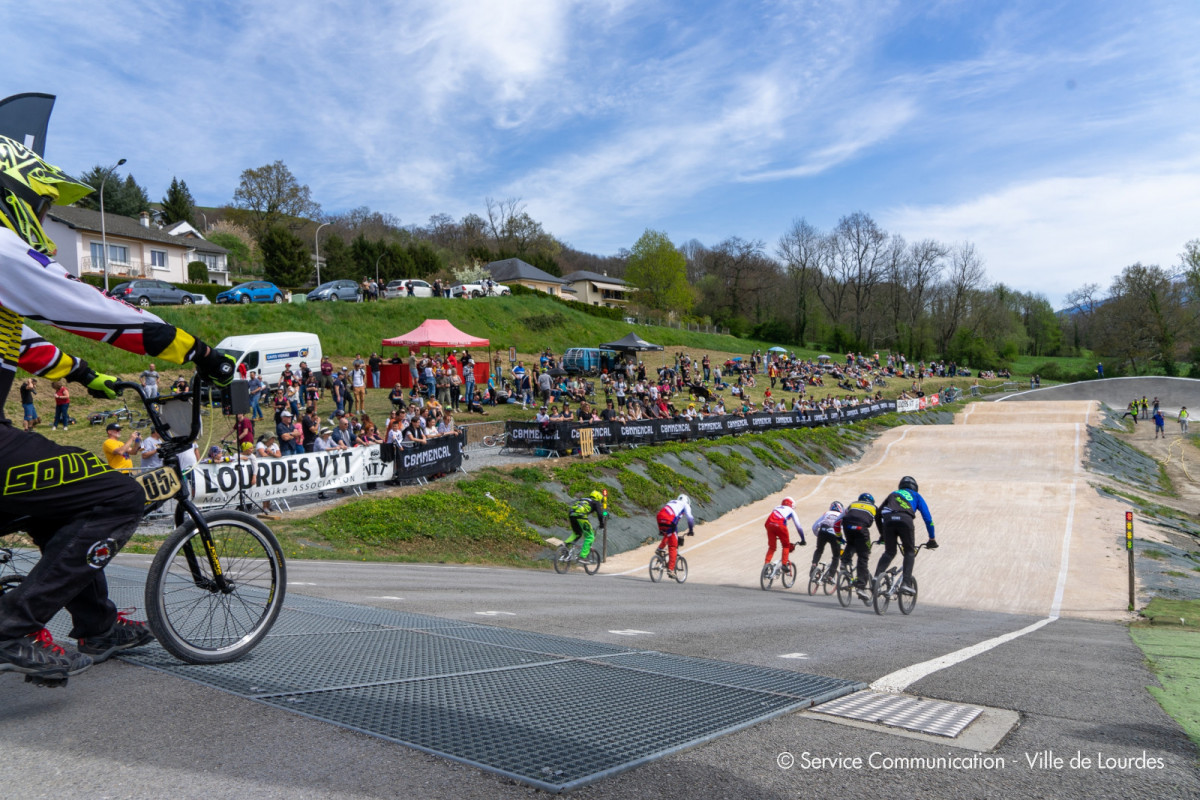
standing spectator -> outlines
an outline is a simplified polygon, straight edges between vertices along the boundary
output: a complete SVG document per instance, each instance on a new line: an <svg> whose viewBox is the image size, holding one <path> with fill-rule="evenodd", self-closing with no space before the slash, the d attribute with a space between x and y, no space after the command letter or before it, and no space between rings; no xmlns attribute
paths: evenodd
<svg viewBox="0 0 1200 800"><path fill-rule="evenodd" d="M20 401L23 407L24 421L24 430L31 431L36 425L38 421L37 413L34 403L34 396L36 393L36 380L33 378L29 378L20 385Z"/></svg>
<svg viewBox="0 0 1200 800"><path fill-rule="evenodd" d="M321 429L319 435L314 444L314 452L322 452L330 450L347 449L342 445L332 439L333 430L327 427Z"/></svg>
<svg viewBox="0 0 1200 800"><path fill-rule="evenodd" d="M463 377L464 383L464 393L469 406L474 397L476 385L474 369L474 361L469 352L464 351L462 362Z"/></svg>
<svg viewBox="0 0 1200 800"><path fill-rule="evenodd" d="M239 413L236 416L235 428L236 436L239 445L247 442L253 444L254 438L254 426L253 421L244 414Z"/></svg>
<svg viewBox="0 0 1200 800"><path fill-rule="evenodd" d="M540 394L541 403L546 406L550 401L550 397L553 386L553 381L548 371L543 370L538 377L538 386Z"/></svg>
<svg viewBox="0 0 1200 800"><path fill-rule="evenodd" d="M340 373L334 374L331 392L335 405L334 415L344 413L345 409L346 395L346 388Z"/></svg>
<svg viewBox="0 0 1200 800"><path fill-rule="evenodd" d="M261 458L278 458L283 456L282 452L279 446L277 436L273 433L269 433L260 438L255 448L257 456Z"/></svg>
<svg viewBox="0 0 1200 800"><path fill-rule="evenodd" d="M251 416L253 420L260 420L265 418L261 409L261 402L267 390L266 386L256 371L249 372L249 378L247 386L251 405Z"/></svg>
<svg viewBox="0 0 1200 800"><path fill-rule="evenodd" d="M152 429L147 437L141 442L141 460L140 465L143 470L149 470L156 469L163 466L163 462L159 452L159 448L163 442L156 429Z"/></svg>
<svg viewBox="0 0 1200 800"><path fill-rule="evenodd" d="M364 362L360 359L356 359L354 367L351 373L351 380L355 406L359 413L362 413L365 409L366 372Z"/></svg>
<svg viewBox="0 0 1200 800"><path fill-rule="evenodd" d="M372 388L381 388L381 367L384 360L374 351L368 361L372 379Z"/></svg>
<svg viewBox="0 0 1200 800"><path fill-rule="evenodd" d="M341 417L338 422L338 426L336 430L332 431L332 439L338 449L347 449L354 446L354 435L350 428L348 417Z"/></svg>
<svg viewBox="0 0 1200 800"><path fill-rule="evenodd" d="M1104 369L1102 363L1098 363L1096 370L1099 378L1104 378Z"/></svg>
<svg viewBox="0 0 1200 800"><path fill-rule="evenodd" d="M158 382L159 376L154 363L150 363L147 369L140 374L141 381L145 394L149 397L156 397L159 395Z"/></svg>
<svg viewBox="0 0 1200 800"><path fill-rule="evenodd" d="M1188 432L1188 423L1189 415L1186 406L1182 406L1178 416L1178 420L1181 427L1181 433L1185 436Z"/></svg>
<svg viewBox="0 0 1200 800"><path fill-rule="evenodd" d="M140 450L140 435L136 430L125 444L121 444L120 437L122 429L120 424L114 422L109 424L106 429L106 439L103 443L102 449L111 469L126 472L132 472L133 465L130 455Z"/></svg>
<svg viewBox="0 0 1200 800"><path fill-rule="evenodd" d="M1160 410L1156 408L1154 412L1153 418L1155 426L1155 438L1157 439L1161 436L1165 439L1165 419Z"/></svg>
<svg viewBox="0 0 1200 800"><path fill-rule="evenodd" d="M277 435L283 455L289 455L302 451L301 443L296 441L292 420L293 414L286 408L280 412L280 419L276 429Z"/></svg>
<svg viewBox="0 0 1200 800"><path fill-rule="evenodd" d="M433 363L433 359L427 356L422 363L422 374L426 390L427 399L434 399L436 396L436 382Z"/></svg>
<svg viewBox="0 0 1200 800"><path fill-rule="evenodd" d="M300 388L294 382L289 382L286 387L285 394L287 404L291 411L293 417L298 417L300 409L300 402L302 398Z"/></svg>
<svg viewBox="0 0 1200 800"><path fill-rule="evenodd" d="M450 405L454 411L458 411L461 391L462 380L455 368L452 365L449 371L449 380L450 384L449 391Z"/></svg>
<svg viewBox="0 0 1200 800"><path fill-rule="evenodd" d="M56 430L60 423L65 431L69 427L70 421L69 412L70 394L65 382L61 381L54 381L51 386L55 391L55 416L52 425L52 430Z"/></svg>
<svg viewBox="0 0 1200 800"><path fill-rule="evenodd" d="M450 382L449 377L445 370L439 368L436 373L435 383L436 385L436 396L439 403L444 407L450 405Z"/></svg>
<svg viewBox="0 0 1200 800"><path fill-rule="evenodd" d="M321 380L321 388L326 389L331 389L333 380L334 367L328 356L323 356L320 366Z"/></svg>
<svg viewBox="0 0 1200 800"><path fill-rule="evenodd" d="M319 435L320 425L320 421L314 407L308 406L301 420L303 435L302 433L303 448L304 452L309 453L313 452L313 445Z"/></svg>

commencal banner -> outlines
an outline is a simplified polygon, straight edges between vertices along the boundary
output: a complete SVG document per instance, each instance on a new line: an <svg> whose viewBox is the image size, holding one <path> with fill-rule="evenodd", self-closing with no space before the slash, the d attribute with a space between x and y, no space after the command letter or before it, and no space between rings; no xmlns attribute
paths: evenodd
<svg viewBox="0 0 1200 800"><path fill-rule="evenodd" d="M506 447L550 450L565 452L577 448L580 429L591 428L595 445L616 446L707 438L785 428L813 427L860 420L897 410L895 401L888 400L822 412L757 413L745 415L725 415L694 420L676 419L660 419L625 422L589 423L565 422L533 423L506 421Z"/></svg>
<svg viewBox="0 0 1200 800"><path fill-rule="evenodd" d="M248 498L259 502L280 498L285 498L394 479L404 480L455 471L461 466L465 434L452 437L439 437L428 442L395 450L395 460L386 464L381 455L382 445L373 445L342 450L307 453L276 458L256 458L253 463L239 462L219 464L201 463L194 468L197 502L205 506L224 504L237 494L239 479Z"/></svg>

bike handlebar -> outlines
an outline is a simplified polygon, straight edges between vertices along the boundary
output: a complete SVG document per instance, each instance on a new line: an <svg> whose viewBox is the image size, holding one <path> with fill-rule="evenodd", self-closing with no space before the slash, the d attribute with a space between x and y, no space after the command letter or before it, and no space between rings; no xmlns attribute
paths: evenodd
<svg viewBox="0 0 1200 800"><path fill-rule="evenodd" d="M127 381L116 381L113 386L117 394L121 394L127 389L133 390L141 401L154 428L165 442L183 451L198 438L201 429L199 391L202 381L198 372L192 378L189 391L165 397L148 397L140 384ZM177 435L171 434L171 426L163 420L158 407L165 403L184 401L191 401L190 428L186 434Z"/></svg>

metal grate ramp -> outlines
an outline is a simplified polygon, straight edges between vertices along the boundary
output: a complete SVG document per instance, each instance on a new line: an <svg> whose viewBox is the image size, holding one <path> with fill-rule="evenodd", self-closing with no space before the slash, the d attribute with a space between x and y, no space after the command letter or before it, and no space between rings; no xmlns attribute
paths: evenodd
<svg viewBox="0 0 1200 800"><path fill-rule="evenodd" d="M865 688L861 683L790 671L673 655L563 637L336 602L291 594L271 634L245 658L235 663L207 666L182 664L156 645L123 655L122 659L223 690L242 697L470 764L552 792L572 789L771 718ZM119 564L107 567L111 595L117 606L141 606L145 572ZM65 637L70 622L61 613L50 626L54 635Z"/></svg>
<svg viewBox="0 0 1200 800"><path fill-rule="evenodd" d="M979 707L926 699L912 696L871 691L860 691L814 708L812 712L869 722L873 722L923 733L955 738L984 711Z"/></svg>

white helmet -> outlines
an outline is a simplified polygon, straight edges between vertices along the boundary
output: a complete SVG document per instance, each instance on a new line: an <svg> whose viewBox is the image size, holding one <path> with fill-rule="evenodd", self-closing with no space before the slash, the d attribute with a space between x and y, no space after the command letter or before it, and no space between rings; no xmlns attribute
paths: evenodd
<svg viewBox="0 0 1200 800"><path fill-rule="evenodd" d="M690 507L690 502L689 497L685 494L680 494L676 500L681 504L685 505Z"/></svg>
<svg viewBox="0 0 1200 800"><path fill-rule="evenodd" d="M794 500L791 496L786 496L781 500L781 505L789 507L794 507Z"/></svg>

